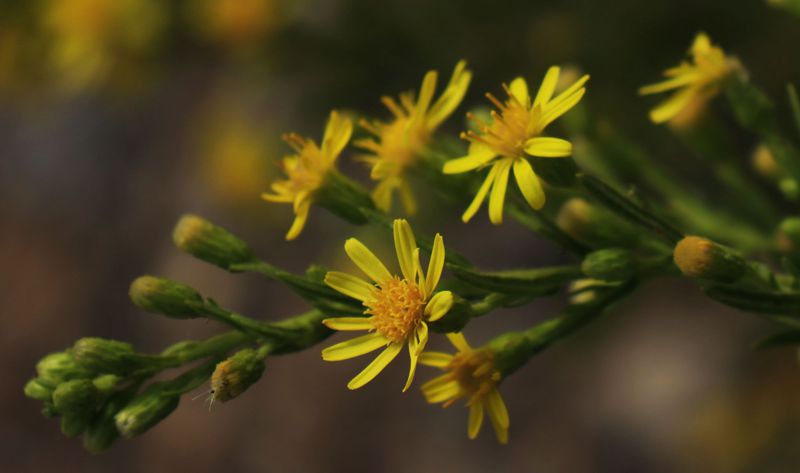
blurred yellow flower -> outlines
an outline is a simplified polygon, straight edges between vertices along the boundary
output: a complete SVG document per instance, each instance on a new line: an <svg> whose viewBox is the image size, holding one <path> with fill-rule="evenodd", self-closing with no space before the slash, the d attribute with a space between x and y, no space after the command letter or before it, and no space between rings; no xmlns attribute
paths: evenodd
<svg viewBox="0 0 800 473"><path fill-rule="evenodd" d="M487 176L474 199L462 216L462 221L467 222L475 215L491 189L489 200L489 217L493 224L502 224L504 202L509 176L512 169L519 189L530 206L538 210L544 205L545 195L539 180L526 156L553 158L570 156L572 149L571 142L558 138L542 136L546 126L578 104L585 92L584 85L589 78L586 74L558 95L553 97L558 82L560 71L559 67L551 67L547 72L535 98L531 100L526 81L521 77L513 80L510 86L503 85L508 97L505 102L501 102L491 94L486 95L501 113L492 110L490 124L472 114L467 115L474 122L480 133L472 131L463 132L461 137L471 142L468 155L448 161L442 170L446 174L462 173L491 166Z"/></svg>
<svg viewBox="0 0 800 473"><path fill-rule="evenodd" d="M441 235L436 234L426 277L420 265L418 248L411 228L407 221L398 219L393 224L395 249L403 278L392 275L379 259L362 243L353 238L346 241L345 250L348 256L372 282L341 272L328 272L325 278L326 284L340 292L361 301L366 308L364 312L369 317L341 317L325 319L323 323L331 329L343 331L367 331L371 333L328 347L321 352L325 361L339 361L367 354L380 348L385 348L368 366L348 383L348 389L358 389L373 379L395 358L407 343L410 357L410 369L403 392L407 390L412 383L418 359L428 340L428 323L438 320L450 310L453 302L453 294L449 291L434 292L441 276L445 260L445 251Z"/></svg>
<svg viewBox="0 0 800 473"><path fill-rule="evenodd" d="M189 15L196 29L208 39L221 42L234 47L250 46L276 27L279 20L279 8L281 4L281 0L195 0L188 3Z"/></svg>
<svg viewBox="0 0 800 473"><path fill-rule="evenodd" d="M372 194L374 202L381 210L388 212L391 208L393 192L399 191L406 213L415 214L416 206L405 172L413 165L437 128L449 117L462 101L471 80L471 72L466 69L466 62L462 60L456 65L448 85L436 101L433 101L437 79L437 72L432 70L425 74L418 98L415 102L413 91L400 94L398 102L385 95L381 100L394 116L391 122L386 122L361 120L359 124L376 137L356 140L355 145L371 153L360 158L371 166L371 178L379 182Z"/></svg>
<svg viewBox="0 0 800 473"><path fill-rule="evenodd" d="M451 333L446 335L458 351L455 355L437 352L426 352L421 355L419 362L424 365L442 369L447 373L424 383L421 389L428 403L443 403L443 407L448 407L463 397L469 406L468 435L470 439L475 439L482 425L486 413L494 429L499 442L507 444L510 421L507 408L497 388L502 375L494 368L492 351L487 348L472 349L461 333Z"/></svg>
<svg viewBox="0 0 800 473"><path fill-rule="evenodd" d="M51 35L50 61L59 74L59 78L68 89L79 89L106 78L116 64L126 55L143 53L150 47L166 25L166 16L163 3L156 0L50 0L42 7L42 25Z"/></svg>
<svg viewBox="0 0 800 473"><path fill-rule="evenodd" d="M296 154L284 157L281 164L287 179L271 183L272 193L262 193L262 199L272 202L292 204L296 217L286 236L286 240L292 240L300 234L304 226L316 192L323 183L329 171L333 169L339 155L347 144L352 134L352 122L335 111L331 111L320 148L313 140L304 138L294 133L284 135L283 139L295 150Z"/></svg>
<svg viewBox="0 0 800 473"><path fill-rule="evenodd" d="M666 70L664 74L668 79L658 83L639 88L639 95L647 95L676 90L670 98L666 100L650 111L650 119L655 123L661 123L680 118L680 114L691 111L693 116L704 106L706 102L719 92L721 82L740 66L735 59L727 57L722 49L712 44L708 36L704 33L699 33L696 37L689 52L692 57L692 63L684 61L680 65Z"/></svg>

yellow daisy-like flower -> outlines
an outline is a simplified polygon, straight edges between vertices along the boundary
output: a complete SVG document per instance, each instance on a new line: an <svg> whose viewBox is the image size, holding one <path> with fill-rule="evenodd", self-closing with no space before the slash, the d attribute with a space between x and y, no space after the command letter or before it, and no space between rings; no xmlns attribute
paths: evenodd
<svg viewBox="0 0 800 473"><path fill-rule="evenodd" d="M429 141L435 130L449 117L462 101L471 79L471 72L466 69L466 62L462 60L456 65L449 83L439 98L433 102L437 79L437 72L432 70L426 73L421 86L419 97L416 102L412 91L400 95L398 100L385 96L380 99L394 116L392 121L386 122L361 120L359 125L376 137L357 140L355 145L371 153L360 158L371 166L371 178L379 182L372 194L374 202L381 210L388 212L391 207L393 193L399 191L406 213L413 214L417 208L406 175L407 169L415 163L417 158Z"/></svg>
<svg viewBox="0 0 800 473"><path fill-rule="evenodd" d="M337 291L361 301L366 308L364 312L369 317L341 317L325 319L322 323L331 329L345 331L367 331L371 333L328 347L321 352L325 361L340 361L369 353L380 348L385 348L368 366L348 383L348 389L356 389L365 385L383 370L399 353L407 342L410 359L410 369L403 392L411 385L415 372L418 359L428 340L428 323L438 320L449 311L453 303L453 294L449 291L434 292L442 273L445 259L445 251L441 235L436 234L426 276L422 269L419 260L419 251L411 228L407 221L398 219L393 226L395 247L402 277L393 275L369 249L356 239L351 238L345 242L345 251L350 258L372 282L341 272L327 272L325 283Z"/></svg>
<svg viewBox="0 0 800 473"><path fill-rule="evenodd" d="M424 352L418 361L422 364L443 369L447 373L424 383L421 389L428 403L443 403L443 407L448 407L463 397L469 406L468 435L470 439L475 439L482 425L486 413L494 429L499 442L507 444L510 421L507 408L497 388L502 376L494 367L492 351L487 348L472 349L461 333L451 333L446 335L459 352L454 355L437 352Z"/></svg>
<svg viewBox="0 0 800 473"><path fill-rule="evenodd" d="M296 152L296 154L284 157L282 161L282 169L288 178L271 184L272 193L263 193L262 198L271 202L292 204L296 218L285 236L288 241L294 239L301 233L306 221L317 190L322 186L328 172L332 170L339 155L350 139L352 132L352 122L335 111L332 111L326 127L321 148L313 140L304 138L294 133L286 134L282 137Z"/></svg>
<svg viewBox="0 0 800 473"><path fill-rule="evenodd" d="M472 131L462 133L461 137L471 142L467 156L448 161L442 170L446 174L462 173L491 166L487 176L474 199L462 216L464 222L469 221L476 213L491 190L489 201L489 217L493 224L502 224L504 202L509 178L512 168L518 186L529 205L538 210L544 205L545 197L541 184L526 155L548 158L567 157L573 152L571 142L558 138L542 136L546 127L577 104L585 93L584 85L590 76L585 75L554 98L560 71L559 67L550 67L534 99L530 97L527 84L523 78L515 78L509 86L503 85L509 98L503 103L487 92L486 97L500 110L491 112L492 122L488 123L471 114L467 115L477 126L479 133Z"/></svg>
<svg viewBox="0 0 800 473"><path fill-rule="evenodd" d="M704 33L699 33L694 40L689 52L692 57L692 64L685 61L678 66L666 70L664 74L668 79L658 83L639 88L639 95L647 95L676 90L671 97L650 111L650 119L655 123L663 123L675 118L685 110L697 110L720 91L720 83L732 72L738 68L738 64L736 60L726 56L722 49L712 44L708 36Z"/></svg>

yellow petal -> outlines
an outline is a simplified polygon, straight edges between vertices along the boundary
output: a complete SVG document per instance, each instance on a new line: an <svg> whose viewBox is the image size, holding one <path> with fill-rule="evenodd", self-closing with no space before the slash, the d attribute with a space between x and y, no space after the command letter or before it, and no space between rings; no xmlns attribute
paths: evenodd
<svg viewBox="0 0 800 473"><path fill-rule="evenodd" d="M556 102L555 99L546 109L543 114L539 123L539 127L538 131L542 130L556 119L567 112L577 104L582 98L586 91L585 89L581 89L561 101Z"/></svg>
<svg viewBox="0 0 800 473"><path fill-rule="evenodd" d="M489 202L489 214L490 220L493 224L498 225L502 223L503 217L503 210L509 175L512 163L511 159L506 158L495 165L499 168L493 184Z"/></svg>
<svg viewBox="0 0 800 473"><path fill-rule="evenodd" d="M423 118L426 113L434 95L438 76L437 72L432 70L427 72L424 78L420 89L419 98L416 105L416 118L418 119Z"/></svg>
<svg viewBox="0 0 800 473"><path fill-rule="evenodd" d="M520 190L526 200L531 207L536 210L540 209L544 205L545 199L545 195L540 182L527 159L522 158L515 161L513 167L515 179Z"/></svg>
<svg viewBox="0 0 800 473"><path fill-rule="evenodd" d="M461 332L456 332L452 333L447 333L446 336L453 346L458 349L459 352L467 352L472 350L470 346Z"/></svg>
<svg viewBox="0 0 800 473"><path fill-rule="evenodd" d="M322 358L326 361L337 361L344 360L360 356L371 352L385 346L389 343L387 339L381 335L376 333L371 333L342 342L326 348L322 350Z"/></svg>
<svg viewBox="0 0 800 473"><path fill-rule="evenodd" d="M428 113L427 125L429 130L433 130L451 115L461 102L468 88L472 75L470 71L466 70L466 61L461 60L456 65L452 75L450 81L442 94L431 107Z"/></svg>
<svg viewBox="0 0 800 473"><path fill-rule="evenodd" d="M409 182L405 179L400 179L399 186L400 195L402 204L405 211L407 215L415 215L417 208L416 201L413 195Z"/></svg>
<svg viewBox="0 0 800 473"><path fill-rule="evenodd" d="M493 419L493 423L495 423L499 426L507 430L510 424L509 415L505 404L497 389L493 388L486 394L486 401L489 414Z"/></svg>
<svg viewBox="0 0 800 473"><path fill-rule="evenodd" d="M584 75L578 80L569 87L561 92L553 99L549 103L545 104L547 108L558 106L569 99L579 91L590 78L590 75Z"/></svg>
<svg viewBox="0 0 800 473"><path fill-rule="evenodd" d="M438 403L447 401L458 397L460 393L460 387L458 382L451 379L448 375L444 375L427 382L421 388L424 395L428 403Z"/></svg>
<svg viewBox="0 0 800 473"><path fill-rule="evenodd" d="M428 329L425 322L421 322L410 339L409 338L408 348L410 359L410 365L409 372L406 383L403 389L403 392L407 391L413 381L418 360L428 341Z"/></svg>
<svg viewBox="0 0 800 473"><path fill-rule="evenodd" d="M266 201L277 203L290 203L294 202L294 196L286 194L276 194L262 193L261 198Z"/></svg>
<svg viewBox="0 0 800 473"><path fill-rule="evenodd" d="M572 151L572 144L568 141L563 139L551 137L540 137L542 136L529 139L525 145L525 152L530 155L540 157L565 157L571 155Z"/></svg>
<svg viewBox="0 0 800 473"><path fill-rule="evenodd" d="M413 255L417 247L413 232L408 222L404 219L395 219L393 225L393 234L397 257L404 278L410 282L415 280L416 273Z"/></svg>
<svg viewBox="0 0 800 473"><path fill-rule="evenodd" d="M694 73L684 73L668 80L653 84L641 87L638 92L641 95L647 95L666 91L684 86L694 81L701 76L700 74Z"/></svg>
<svg viewBox="0 0 800 473"><path fill-rule="evenodd" d="M335 111L332 111L324 134L321 152L327 159L329 163L333 162L347 144L352 134L352 122Z"/></svg>
<svg viewBox="0 0 800 473"><path fill-rule="evenodd" d="M331 329L341 331L353 331L370 330L374 328L373 324L369 317L337 317L335 318L329 318L322 321L323 325Z"/></svg>
<svg viewBox="0 0 800 473"><path fill-rule="evenodd" d="M372 192L371 196L376 206L382 211L387 213L391 210L392 194L395 184L390 180L382 180L375 188Z"/></svg>
<svg viewBox="0 0 800 473"><path fill-rule="evenodd" d="M308 215L310 210L311 202L310 200L305 200L295 211L296 216L292 224L285 237L286 240L293 240L301 233L307 220Z"/></svg>
<svg viewBox="0 0 800 473"><path fill-rule="evenodd" d="M527 107L530 102L530 98L526 81L521 77L517 77L511 82L510 87L511 94L519 101L522 105Z"/></svg>
<svg viewBox="0 0 800 473"><path fill-rule="evenodd" d="M492 166L486 178L479 189L471 203L462 216L462 221L465 223L469 221L477 212L485 199L499 169L499 162Z"/></svg>
<svg viewBox="0 0 800 473"><path fill-rule="evenodd" d="M442 318L451 309L453 302L453 294L449 291L441 291L434 295L426 305L424 312L428 321L434 322Z"/></svg>
<svg viewBox="0 0 800 473"><path fill-rule="evenodd" d="M509 424L507 411L505 411L505 423L503 420L502 413L497 411L497 406L493 408L491 398L493 395L497 397L502 405L503 410L505 409L505 405L499 395L496 389L492 389L487 396L487 398L484 402L488 412L489 418L495 431L496 436L499 442L505 444L508 440L508 432Z"/></svg>
<svg viewBox="0 0 800 473"><path fill-rule="evenodd" d="M327 285L339 292L363 302L371 298L375 289L375 286L357 277L346 273L334 271L331 271L326 274L324 281Z"/></svg>
<svg viewBox="0 0 800 473"><path fill-rule="evenodd" d="M441 352L432 352L428 351L421 354L419 359L419 363L428 366L439 368L446 368L450 363L453 360L453 356L449 354Z"/></svg>
<svg viewBox="0 0 800 473"><path fill-rule="evenodd" d="M553 66L548 69L540 87L534 100L534 105L541 104L546 104L552 97L556 87L559 78L560 68L556 66Z"/></svg>
<svg viewBox="0 0 800 473"><path fill-rule="evenodd" d="M435 237L428 267L427 274L425 281L425 294L432 294L439 282L443 269L445 261L445 249L443 243L443 239L441 235L437 233Z"/></svg>
<svg viewBox="0 0 800 473"><path fill-rule="evenodd" d="M350 238L345 243L345 251L350 258L359 268L365 274L375 282L380 283L390 279L392 276L383 264L368 248L355 238Z"/></svg>
<svg viewBox="0 0 800 473"><path fill-rule="evenodd" d="M484 415L484 410L482 404L477 402L469 406L468 431L468 437L471 439L475 439L477 436L481 426L482 426Z"/></svg>
<svg viewBox="0 0 800 473"><path fill-rule="evenodd" d="M696 89L692 88L686 88L675 93L668 99L650 111L650 120L657 124L665 122L676 116L689 102L696 93Z"/></svg>
<svg viewBox="0 0 800 473"><path fill-rule="evenodd" d="M383 351L362 371L357 375L348 383L347 387L352 390L362 387L373 379L398 355L402 348L403 344L401 343L392 343Z"/></svg>
<svg viewBox="0 0 800 473"><path fill-rule="evenodd" d="M469 154L463 157L450 160L444 164L442 172L445 174L455 174L467 172L479 168L493 159L497 155L490 147L480 144L472 144L469 150Z"/></svg>

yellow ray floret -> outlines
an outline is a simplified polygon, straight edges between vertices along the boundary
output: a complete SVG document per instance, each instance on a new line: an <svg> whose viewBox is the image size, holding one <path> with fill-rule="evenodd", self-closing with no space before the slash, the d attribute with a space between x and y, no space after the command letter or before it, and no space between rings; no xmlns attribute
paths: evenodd
<svg viewBox="0 0 800 473"><path fill-rule="evenodd" d="M419 97L415 101L413 91L401 94L398 100L385 96L381 99L393 116L392 121L386 122L361 120L360 125L375 137L355 141L355 145L369 152L360 158L371 166L371 178L379 182L372 194L376 205L385 212L390 211L393 193L399 192L406 213L411 214L415 213L416 205L407 178L406 172L415 162L437 128L449 117L462 101L471 79L471 72L466 69L466 62L462 60L456 66L448 84L437 100L433 101L437 80L437 72L432 70L426 73L420 89Z"/></svg>
<svg viewBox="0 0 800 473"><path fill-rule="evenodd" d="M502 376L494 367L492 351L487 348L472 349L460 332L446 335L458 351L455 355L436 352L426 352L421 355L419 362L424 365L440 368L447 373L424 383L421 389L428 403L443 403L443 407L448 407L460 399L465 399L469 408L468 427L468 438L475 439L481 427L486 414L493 427L499 442L506 443L508 439L508 431L510 423L509 416L506 406L497 388Z"/></svg>
<svg viewBox="0 0 800 473"><path fill-rule="evenodd" d="M509 86L503 85L509 99L502 103L491 94L487 94L488 99L498 108L491 112L491 122L487 123L476 116L468 114L478 130L465 132L460 136L471 142L467 156L448 161L442 170L446 174L464 173L489 167L488 175L462 217L463 222L469 221L479 209L485 199L489 195L489 216L492 223L502 224L504 202L509 178L512 172L523 197L533 209L539 209L545 204L545 195L542 186L527 157L559 158L571 155L572 147L571 142L558 138L542 136L547 126L576 105L585 93L585 84L589 76L584 76L554 97L560 71L559 67L550 67L535 97L530 97L527 84L523 78L515 78Z"/></svg>
<svg viewBox="0 0 800 473"><path fill-rule="evenodd" d="M681 113L690 110L696 111L702 108L705 103L720 91L720 83L739 67L738 62L734 59L727 57L722 49L712 44L708 36L704 33L698 33L689 51L692 59L691 63L685 61L678 66L665 70L664 75L667 79L658 83L639 88L639 95L646 95L674 91L670 98L661 103L650 111L650 119L655 123L662 123L678 118Z"/></svg>
<svg viewBox="0 0 800 473"><path fill-rule="evenodd" d="M352 238L345 242L345 252L370 281L345 273L332 271L326 274L325 283L334 289L363 303L366 317L338 317L323 320L323 324L332 329L342 331L367 331L371 333L328 347L321 352L325 361L337 361L353 358L383 348L382 352L361 372L348 383L348 389L360 388L373 379L395 358L407 343L410 357L410 369L403 392L407 390L412 383L418 359L428 340L428 322L437 321L449 311L453 302L453 294L449 291L434 292L444 267L445 253L442 236L436 235L427 271L423 272L419 260L419 251L410 225L404 220L395 220L393 226L395 247L402 275L393 275L375 255L359 241Z"/></svg>
<svg viewBox="0 0 800 473"><path fill-rule="evenodd" d="M350 139L352 132L352 122L335 111L332 111L326 127L321 148L313 140L304 138L294 133L284 135L283 139L295 150L296 154L284 157L281 164L287 178L271 184L272 192L263 193L262 198L271 202L292 204L295 218L286 236L286 240L292 240L300 234L306 222L311 205L314 201L316 192L324 182L327 174L334 167L338 157Z"/></svg>

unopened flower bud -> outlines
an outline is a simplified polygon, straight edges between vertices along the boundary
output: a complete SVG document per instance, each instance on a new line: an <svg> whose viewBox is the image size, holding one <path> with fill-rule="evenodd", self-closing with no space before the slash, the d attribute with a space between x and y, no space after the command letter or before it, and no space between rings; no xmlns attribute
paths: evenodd
<svg viewBox="0 0 800 473"><path fill-rule="evenodd" d="M56 385L64 381L81 378L91 378L92 372L78 365L70 351L63 351L50 354L41 359L37 364L36 369L40 378L47 380Z"/></svg>
<svg viewBox="0 0 800 473"><path fill-rule="evenodd" d="M231 357L217 364L216 368L211 378L211 387L213 399L223 402L236 398L261 378L265 368L264 360L254 349L245 349L238 352Z"/></svg>
<svg viewBox="0 0 800 473"><path fill-rule="evenodd" d="M110 373L124 375L142 366L141 359L130 344L118 341L92 337L87 337L77 340L73 348L73 354L76 362L82 367L96 373Z"/></svg>
<svg viewBox="0 0 800 473"><path fill-rule="evenodd" d="M41 401L51 401L53 392L57 386L47 380L42 378L33 378L25 384L24 391L25 395L30 398Z"/></svg>
<svg viewBox="0 0 800 473"><path fill-rule="evenodd" d="M85 412L67 412L61 416L61 428L62 432L66 437L71 438L76 436L85 431L89 424L91 419L89 414Z"/></svg>
<svg viewBox="0 0 800 473"><path fill-rule="evenodd" d="M182 217L178 222L173 233L173 241L178 248L202 260L229 271L232 265L250 262L255 258L246 243L226 230L198 216L189 214Z"/></svg>
<svg viewBox="0 0 800 473"><path fill-rule="evenodd" d="M720 283L731 283L737 280L745 274L747 270L746 261L734 251L707 239L695 236L687 236L678 242L674 249L673 255L675 264L683 274L689 277L704 279Z"/></svg>
<svg viewBox="0 0 800 473"><path fill-rule="evenodd" d="M581 266L582 271L589 277L606 281L622 281L630 278L636 273L636 265L628 251L620 248L609 248L592 252L585 257Z"/></svg>
<svg viewBox="0 0 800 473"><path fill-rule="evenodd" d="M778 180L781 176L781 170L774 158L772 153L766 145L759 144L753 152L751 158L751 162L752 166L757 173L765 178L772 180Z"/></svg>
<svg viewBox="0 0 800 473"><path fill-rule="evenodd" d="M190 287L167 279L150 276L143 276L136 279L130 286L129 295L134 304L145 311L161 314L168 317L182 319L199 317L192 304L203 304L203 299L197 291Z"/></svg>
<svg viewBox="0 0 800 473"><path fill-rule="evenodd" d="M778 249L783 253L789 255L800 254L800 217L788 217L782 221L778 228L778 231L776 237Z"/></svg>
<svg viewBox="0 0 800 473"><path fill-rule="evenodd" d="M54 405L58 411L64 414L70 413L85 413L94 409L99 397L99 392L91 380L85 379L80 380L73 380L62 383L53 391L52 397Z"/></svg>
<svg viewBox="0 0 800 473"><path fill-rule="evenodd" d="M636 232L629 225L601 207L592 204L581 198L572 198L565 202L561 207L556 218L556 223L561 230L580 242L594 248L612 246L626 246L635 242L638 237Z"/></svg>
<svg viewBox="0 0 800 473"><path fill-rule="evenodd" d="M150 389L135 398L115 415L115 423L118 431L123 437L131 438L143 433L158 423L172 413L179 403L179 396L165 392L161 389Z"/></svg>

